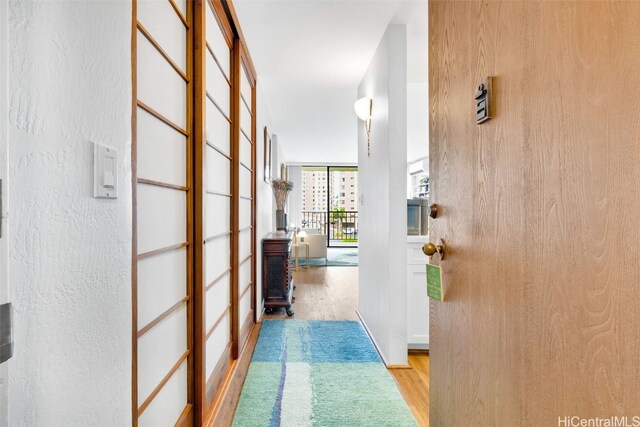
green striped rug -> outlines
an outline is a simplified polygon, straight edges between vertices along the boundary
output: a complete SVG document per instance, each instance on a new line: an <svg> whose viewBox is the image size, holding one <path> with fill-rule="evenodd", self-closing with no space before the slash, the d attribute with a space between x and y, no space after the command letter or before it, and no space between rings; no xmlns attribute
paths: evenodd
<svg viewBox="0 0 640 427"><path fill-rule="evenodd" d="M321 321L265 320L262 325L260 334L236 412L233 425L239 427L295 427L316 426L339 427L392 427L417 426L414 419L392 378L379 358L370 340L359 322L351 321Z"/></svg>

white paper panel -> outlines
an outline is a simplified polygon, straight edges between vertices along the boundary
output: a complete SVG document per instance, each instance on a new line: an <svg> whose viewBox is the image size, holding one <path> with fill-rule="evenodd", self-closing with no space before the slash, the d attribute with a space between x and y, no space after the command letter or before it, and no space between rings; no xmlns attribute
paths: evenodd
<svg viewBox="0 0 640 427"><path fill-rule="evenodd" d="M167 188L143 184L137 184L137 208L138 254L186 242L186 193L183 191Z"/></svg>
<svg viewBox="0 0 640 427"><path fill-rule="evenodd" d="M137 16L138 20L148 31L155 40L159 43L162 48L185 74L187 69L186 64L186 29L168 0L137 0Z"/></svg>
<svg viewBox="0 0 640 427"><path fill-rule="evenodd" d="M230 267L230 236L225 236L208 242L205 246L206 279L206 284L210 283L227 269Z"/></svg>
<svg viewBox="0 0 640 427"><path fill-rule="evenodd" d="M137 111L137 173L139 178L144 178L176 185L186 186L186 137L160 121L138 106Z"/></svg>
<svg viewBox="0 0 640 427"><path fill-rule="evenodd" d="M137 276L138 330L148 324L169 308L186 296L186 270L187 262L186 247L181 249L162 253L154 256L141 259L138 262Z"/></svg>
<svg viewBox="0 0 640 427"><path fill-rule="evenodd" d="M175 71L142 34L138 30L137 39L137 93L138 99L176 124L186 131L186 83Z"/></svg>
<svg viewBox="0 0 640 427"><path fill-rule="evenodd" d="M243 292L249 283L251 283L251 275L252 263L251 259L249 259L240 265L239 270L239 278L238 289L240 295ZM240 260L244 262L244 259Z"/></svg>
<svg viewBox="0 0 640 427"><path fill-rule="evenodd" d="M244 167L240 167L240 196L245 197L251 197L251 187L252 173Z"/></svg>
<svg viewBox="0 0 640 427"><path fill-rule="evenodd" d="M206 189L209 191L213 191L229 195L231 192L230 172L231 166L231 161L209 146L206 146L206 179L207 185Z"/></svg>
<svg viewBox="0 0 640 427"><path fill-rule="evenodd" d="M187 314L186 303L170 314L141 337L138 341L138 401L143 402L161 381L187 349Z"/></svg>
<svg viewBox="0 0 640 427"><path fill-rule="evenodd" d="M173 427L184 410L188 402L188 364L186 359L171 377L144 412L139 418L138 425L141 427Z"/></svg>
<svg viewBox="0 0 640 427"><path fill-rule="evenodd" d="M251 200L244 199L240 199L239 222L239 228L242 229L251 226Z"/></svg>
<svg viewBox="0 0 640 427"><path fill-rule="evenodd" d="M251 308L251 291L247 291L240 301L239 306L239 311L240 319L239 317L240 327L242 328Z"/></svg>
<svg viewBox="0 0 640 427"><path fill-rule="evenodd" d="M229 306L230 302L230 286L229 284L230 280L229 273L226 273L224 277L211 288L207 291L206 298L206 331L208 332L215 322Z"/></svg>
<svg viewBox="0 0 640 427"><path fill-rule="evenodd" d="M206 346L206 378L209 379L215 367L222 356L231 339L230 330L230 316L228 311L207 341Z"/></svg>
<svg viewBox="0 0 640 427"><path fill-rule="evenodd" d="M230 204L231 198L217 195L207 194L206 197L205 224L205 229L206 235L203 237L207 238L215 236L225 232L229 232L231 228L230 219Z"/></svg>
<svg viewBox="0 0 640 427"><path fill-rule="evenodd" d="M244 136L240 138L240 159L243 164L248 168L252 168L251 153L252 155L252 145Z"/></svg>
<svg viewBox="0 0 640 427"><path fill-rule="evenodd" d="M252 123L252 118L248 109L245 103L241 102L241 109L240 107L241 115L241 127L245 135L245 137L250 138L252 137L251 127Z"/></svg>
<svg viewBox="0 0 640 427"><path fill-rule="evenodd" d="M228 79L230 76L230 50L222 31L211 9L209 3L206 8L207 11L206 16L206 35L207 41L214 53ZM208 51L206 55L211 55Z"/></svg>
<svg viewBox="0 0 640 427"><path fill-rule="evenodd" d="M224 76L220 69L210 55L207 55L206 70L206 88L207 92L213 99L219 108L224 112L225 116L230 117L230 86Z"/></svg>
<svg viewBox="0 0 640 427"><path fill-rule="evenodd" d="M230 156L230 133L231 125L229 122L208 98L206 100L206 138L209 143L213 145L227 155Z"/></svg>
<svg viewBox="0 0 640 427"><path fill-rule="evenodd" d="M187 0L175 0L175 2L181 12L184 18L185 17L186 19L187 13ZM162 0L155 0L158 1L164 1Z"/></svg>
<svg viewBox="0 0 640 427"><path fill-rule="evenodd" d="M242 96L248 105L251 106L252 104L252 89L247 76L244 66L242 66L241 75L241 90Z"/></svg>
<svg viewBox="0 0 640 427"><path fill-rule="evenodd" d="M252 254L251 247L251 230L240 231L239 242L239 260L242 261L248 256Z"/></svg>

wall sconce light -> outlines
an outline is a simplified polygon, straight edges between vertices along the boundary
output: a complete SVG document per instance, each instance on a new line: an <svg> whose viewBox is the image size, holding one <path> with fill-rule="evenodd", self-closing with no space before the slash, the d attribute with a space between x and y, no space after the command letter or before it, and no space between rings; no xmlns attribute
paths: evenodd
<svg viewBox="0 0 640 427"><path fill-rule="evenodd" d="M368 158L370 155L370 137L371 129L372 107L373 98L365 97L360 99L355 102L354 107L356 114L359 118L365 122L365 126L367 137L367 142Z"/></svg>

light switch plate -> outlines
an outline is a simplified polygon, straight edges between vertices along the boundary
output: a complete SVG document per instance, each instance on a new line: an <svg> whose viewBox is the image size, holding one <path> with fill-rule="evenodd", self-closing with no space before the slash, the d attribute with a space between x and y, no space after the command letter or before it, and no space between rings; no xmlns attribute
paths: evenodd
<svg viewBox="0 0 640 427"><path fill-rule="evenodd" d="M117 151L94 142L94 198L108 198L113 199L117 198L118 185L117 174Z"/></svg>

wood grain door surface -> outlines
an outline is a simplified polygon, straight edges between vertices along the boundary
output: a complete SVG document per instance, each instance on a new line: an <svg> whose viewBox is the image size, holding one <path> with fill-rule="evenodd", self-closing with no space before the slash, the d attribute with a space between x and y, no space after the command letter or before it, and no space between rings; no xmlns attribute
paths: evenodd
<svg viewBox="0 0 640 427"><path fill-rule="evenodd" d="M441 206L439 217L430 223L431 240L444 239L449 253L443 263L444 303L431 302L430 359L430 410L432 426L560 426L558 417L575 416L583 417L640 416L640 118L640 2L429 1L430 156L432 201ZM478 85L485 76L494 76L495 118L476 126L474 96Z"/></svg>

